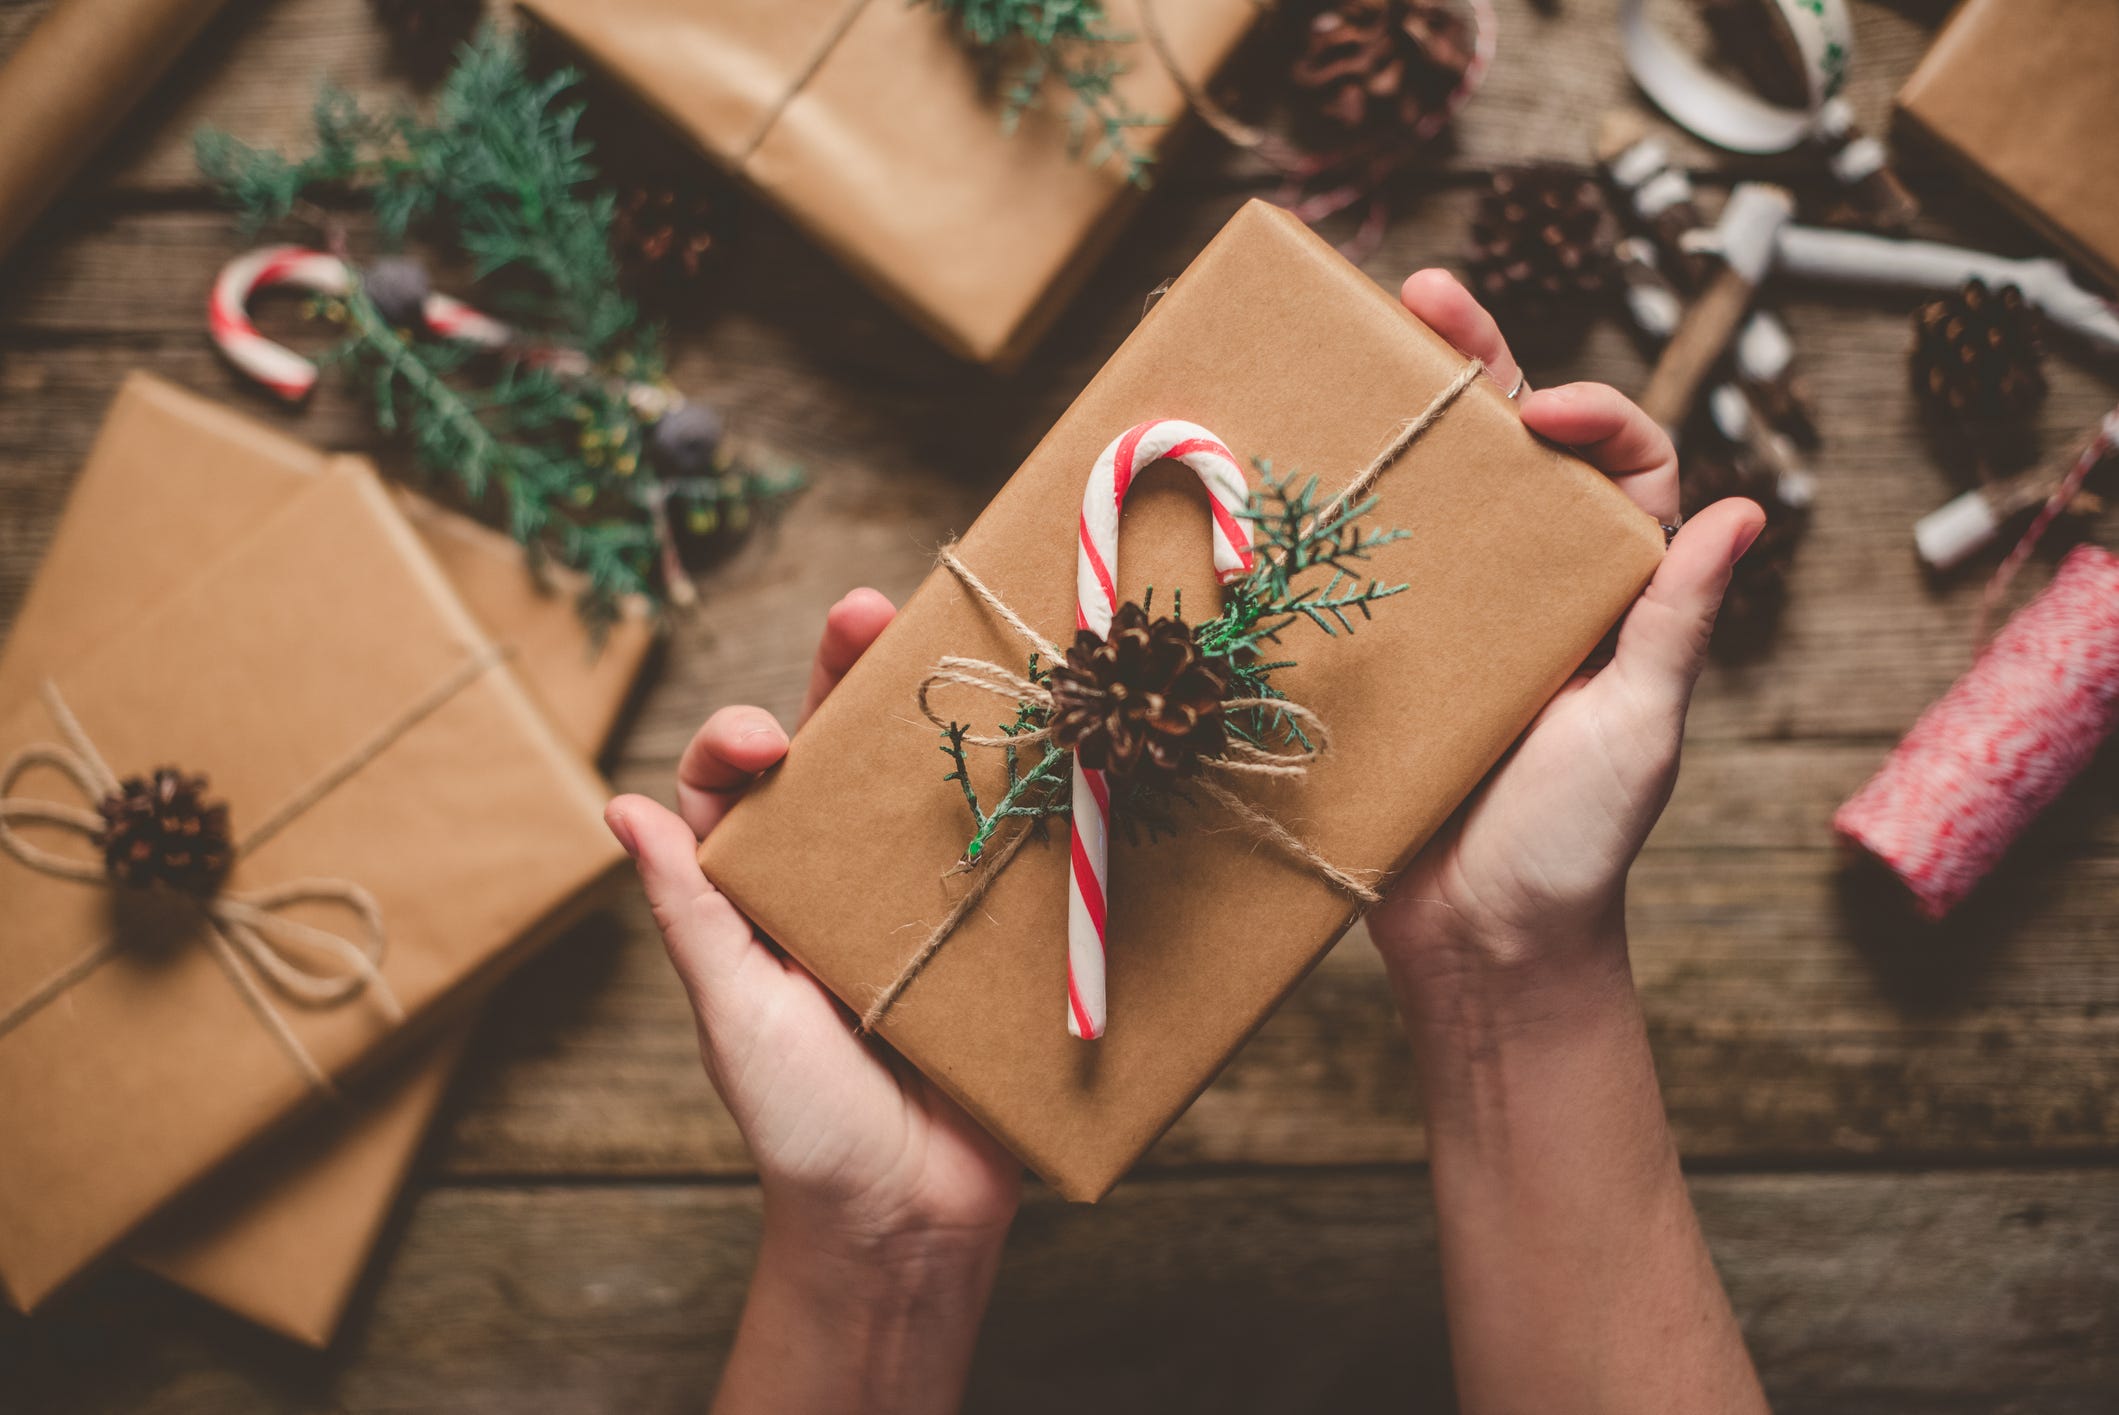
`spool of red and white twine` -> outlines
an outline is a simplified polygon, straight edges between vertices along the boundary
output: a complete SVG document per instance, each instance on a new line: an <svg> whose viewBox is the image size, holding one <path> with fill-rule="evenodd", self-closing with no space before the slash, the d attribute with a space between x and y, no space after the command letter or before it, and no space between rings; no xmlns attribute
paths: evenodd
<svg viewBox="0 0 2119 1415"><path fill-rule="evenodd" d="M1880 861L1905 886L1922 915L1940 920L1968 896L2027 827L2086 765L2119 721L2119 556L2090 545L2069 553L2049 586L2008 621L1962 678L1921 717L1873 778L1839 809L1833 823L1842 840Z"/></svg>
<svg viewBox="0 0 2119 1415"><path fill-rule="evenodd" d="M1077 582L1077 628L1107 638L1117 606L1117 543L1121 510L1137 471L1165 458L1183 463L1198 475L1210 495L1213 564L1220 582L1226 583L1248 572L1254 563L1249 525L1239 517L1248 502L1248 487L1242 470L1230 450L1210 432L1187 421L1163 419L1140 423L1106 446L1090 472L1080 519ZM1068 999L1068 1030L1077 1037L1094 1040L1106 1031L1105 936L1106 932L1110 795L1104 771L1084 768L1077 758L1073 766L1071 808Z"/></svg>
<svg viewBox="0 0 2119 1415"><path fill-rule="evenodd" d="M352 269L342 258L327 252L288 245L259 248L233 259L220 272L209 295L208 322L212 340L233 365L290 403L306 398L319 378L314 362L262 335L248 316L248 304L257 292L280 285L340 299L350 293L356 280ZM514 329L462 302L438 293L429 293L422 304L422 319L429 330L439 337L493 349L515 346L520 338ZM527 349L526 354L554 363L563 362L567 350Z"/></svg>

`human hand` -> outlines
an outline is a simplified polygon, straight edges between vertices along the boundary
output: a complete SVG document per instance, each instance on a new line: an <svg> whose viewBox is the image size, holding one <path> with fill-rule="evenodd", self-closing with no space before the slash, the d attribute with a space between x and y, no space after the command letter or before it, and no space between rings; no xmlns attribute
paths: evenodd
<svg viewBox="0 0 2119 1415"><path fill-rule="evenodd" d="M620 796L606 808L606 823L634 859L673 963L693 1005L704 1066L749 1146L764 1191L769 1237L846 1259L848 1268L869 1272L896 1265L925 1273L939 1263L989 1263L1016 1211L1021 1167L949 1099L910 1068L861 1039L832 995L806 971L759 939L748 920L707 880L697 861L698 846L756 778L785 755L789 738L771 715L756 707L726 707L711 715L679 760L676 813L638 795ZM890 602L874 590L856 590L828 614L803 714L805 720L894 616Z"/></svg>
<svg viewBox="0 0 2119 1415"><path fill-rule="evenodd" d="M1763 513L1749 501L1727 500L1710 506L1680 530L1648 588L1626 616L1609 664L1584 670L1563 688L1484 784L1421 852L1368 917L1371 931L1410 1008L1461 1006L1454 983L1500 980L1533 992L1552 963L1615 962L1623 970L1623 897L1627 870L1665 804L1674 781L1687 705L1732 568L1763 527ZM1607 385L1580 383L1523 393L1519 407L1526 427L1553 442L1568 446L1610 476L1660 523L1676 521L1680 491L1672 441L1639 408ZM1520 372L1493 318L1447 272L1423 269L1405 282L1401 298L1406 307L1460 350L1483 359L1502 388L1514 387Z"/></svg>

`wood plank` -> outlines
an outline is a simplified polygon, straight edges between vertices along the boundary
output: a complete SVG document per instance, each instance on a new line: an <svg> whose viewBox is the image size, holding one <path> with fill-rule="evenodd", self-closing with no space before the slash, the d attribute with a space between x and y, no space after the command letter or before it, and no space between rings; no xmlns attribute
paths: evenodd
<svg viewBox="0 0 2119 1415"><path fill-rule="evenodd" d="M416 99L422 89L393 58L385 35L359 0L238 0L221 16L130 120L124 134L90 174L81 195L93 201L199 190L190 137L202 125L220 126L254 144L299 146L309 139L309 107L318 81L327 78L381 106ZM1575 0L1562 15L1532 0L1496 0L1498 55L1483 89L1460 117L1453 141L1438 146L1430 165L1448 174L1555 156L1554 133L1593 133L1596 114L1638 101L1622 64L1614 0ZM1888 121L1890 95L1921 54L1939 17L1871 4L1856 7L1856 65L1848 96L1861 120L1880 133ZM1217 143L1202 141L1163 178L1178 187L1212 186L1258 169ZM1260 42L1260 53L1241 64L1237 83L1243 93L1276 95L1284 90L1280 56L1271 42ZM0 56L10 53L48 6L46 0L9 0L0 6ZM1741 162L1687 138L1679 141L1686 160L1706 168L1799 169L1796 163ZM1652 10L1678 31L1697 38L1702 33L1678 0L1659 0Z"/></svg>
<svg viewBox="0 0 2119 1415"><path fill-rule="evenodd" d="M756 1192L746 1186L441 1189L421 1194L338 1350L320 1357L281 1346L136 1274L114 1273L85 1286L35 1322L0 1317L0 1364L23 1408L64 1415L98 1412L538 1412L696 1410L715 1379L733 1328L758 1228ZM966 1408L971 1412L1442 1409L1451 1404L1431 1205L1420 1173L1395 1169L1301 1177L1178 1177L1126 1185L1094 1210L1034 1197L1019 1221L985 1330ZM1824 1415L2002 1411L2057 1415L2106 1410L2119 1373L2119 1189L2110 1170L1702 1176L1692 1186L1705 1228L1775 1407Z"/></svg>

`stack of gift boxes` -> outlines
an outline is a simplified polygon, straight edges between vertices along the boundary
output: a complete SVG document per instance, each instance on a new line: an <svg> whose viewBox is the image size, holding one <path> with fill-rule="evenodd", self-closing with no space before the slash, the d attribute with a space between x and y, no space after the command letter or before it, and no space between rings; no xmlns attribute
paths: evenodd
<svg viewBox="0 0 2119 1415"><path fill-rule="evenodd" d="M652 621L630 612L593 645L566 583L535 579L509 538L383 483L363 459L326 455L150 375L134 374L115 398L0 662L0 757L8 760L0 896L9 939L0 963L0 1288L29 1308L99 1258L120 1254L304 1342L328 1340L441 1094L480 995L529 948L595 903L622 858L599 821L604 789L590 766L651 647ZM77 867L101 864L91 830L102 787L170 767L207 778L207 794L225 805L233 863L211 897L98 882Z"/></svg>
<svg viewBox="0 0 2119 1415"><path fill-rule="evenodd" d="M645 612L592 636L563 577L533 575L507 537L382 483L362 459L327 455L144 373L117 395L1 659L0 915L10 920L0 979L0 1296L31 1309L97 1263L129 1259L300 1342L329 1341L444 1090L480 1001L504 972L608 890L622 858L599 819L604 790L589 764L605 743L655 636ZM818 0L774 6L551 2L534 13L688 136L787 210L943 343L969 358L1003 365L1018 360L1118 229L1139 192L1115 162L1083 162L1059 118L1035 112L1004 134L992 93L940 14L900 3ZM212 880L141 890L143 873L106 868L107 810L128 797L150 827L199 828L203 806ZM1183 103L1122 2L1112 16L1140 150L1154 157ZM1246 0L1166 6L1166 51L1194 74L1212 74L1256 16Z"/></svg>
<svg viewBox="0 0 2119 1415"><path fill-rule="evenodd" d="M0 662L0 918L0 1293L31 1308L101 1261L132 1260L298 1340L329 1341L484 998L499 977L611 887L623 858L599 820L605 790L590 768L650 648L651 621L628 615L593 644L565 586L533 576L507 538L386 486L362 459L324 454L144 374L119 392ZM1308 847L1363 878L1387 874L1436 828L1624 609L1661 554L1658 528L1585 465L1530 438L1498 389L1287 214L1254 202L1197 258L964 538L962 558L1044 636L1070 632L1081 487L1099 447L1144 417L1195 419L1250 457L1316 474L1329 496L1444 389L1448 405L1379 482L1380 517L1412 534L1377 551L1374 575L1411 586L1357 636L1314 645L1288 686L1330 723L1335 749L1299 781L1266 784L1253 805L1308 832ZM1008 134L939 16L896 0L810 0L772 8L535 0L534 11L809 227L953 349L992 364L1019 358L1113 233L1136 192L1114 165L1082 163L1055 121ZM1111 1035L1085 1052L1064 1027L1065 848L1034 841L877 1027L1069 1197L1099 1196L1185 1107L1354 916L1343 890L1209 824L1161 846L1114 842L1109 878ZM920 678L941 654L1007 658L1021 648L953 578L927 584L711 845L716 879L857 1012L905 968L907 948L961 893L962 802L910 705ZM107 865L106 799L182 814L194 774L226 809L203 825L209 888L138 890ZM1154 475L1127 504L1122 584L1213 603L1197 488ZM1212 73L1254 17L1248 0L1201 0L1160 14L1169 56L1198 76ZM1178 116L1178 84L1130 45L1127 101L1153 120ZM846 800L831 764L851 752L884 784ZM155 796L161 767L174 768L182 800Z"/></svg>
<svg viewBox="0 0 2119 1415"><path fill-rule="evenodd" d="M565 586L532 576L507 538L385 486L362 460L319 453L215 404L138 374L118 394L0 663L0 918L0 1292L29 1308L102 1259L130 1259L302 1341L329 1340L484 997L507 969L595 901L621 865L591 766L651 647L650 621L628 615L593 644ZM994 602L1053 642L1073 631L1082 489L1101 448L1146 418L1195 421L1236 451L1342 488L1425 409L1436 416L1376 481L1377 520L1410 532L1375 551L1373 576L1405 587L1354 634L1309 643L1284 687L1330 726L1332 749L1297 776L1247 787L1248 809L1285 823L1347 878L1384 879L1444 821L1637 595L1662 553L1659 528L1591 468L1528 435L1503 393L1286 213L1253 202L1204 250L1054 427L957 548L992 599L950 574L933 577L705 849L710 873L758 924L1066 1196L1097 1198L1183 1110L1357 914L1344 888L1216 817L1170 841L1113 841L1107 881L1109 1036L1087 1045L1066 1030L1067 827L1030 839L965 912L964 806L913 703L940 659L1020 660L1024 644ZM1115 233L1136 192L1115 165L1080 162L1056 118L1004 133L973 66L933 11L894 0L703 6L672 0L527 0L531 11L787 212L953 350L994 365L1018 360ZM205 892L127 890L102 870L102 799L164 766L204 776L227 812L226 875ZM1187 606L1216 602L1200 487L1157 473L1127 501L1118 597L1184 590ZM1171 63L1203 81L1252 22L1250 0L1200 0L1159 10L1164 56L1127 46L1126 101L1152 121L1181 114ZM1997 178L2096 255L2035 147L1994 161ZM1975 161L2001 138L1965 128L1914 85L1907 111ZM943 945L908 978L910 954L960 912ZM845 760L864 762L863 790L844 790ZM1114 3L1113 29L1137 27L1139 10Z"/></svg>

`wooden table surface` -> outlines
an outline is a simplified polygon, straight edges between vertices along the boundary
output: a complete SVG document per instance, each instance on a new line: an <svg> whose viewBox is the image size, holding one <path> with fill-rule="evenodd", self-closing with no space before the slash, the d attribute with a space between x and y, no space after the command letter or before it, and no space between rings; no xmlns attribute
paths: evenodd
<svg viewBox="0 0 2119 1415"><path fill-rule="evenodd" d="M1712 1246L1777 1407L1808 1411L2110 1411L2119 1389L2119 837L2110 753L1950 928L1918 932L1866 908L1844 882L1827 821L1913 718L1964 668L1979 576L1931 588L1914 569L1908 527L1954 488L1904 387L1910 295L1777 289L1819 402L1821 495L1783 626L1765 655L1709 669L1692 712L1682 782L1632 878L1632 952L1671 1114ZM637 902L578 928L503 991L336 1347L321 1356L292 1348L134 1272L98 1274L32 1321L0 1318L0 1407L10 1411L688 1410L704 1402L732 1329L757 1235L758 1200L741 1143L697 1067L690 1017ZM1017 1226L971 1387L975 1411L1446 1409L1446 1346L1411 1064L1372 951L1358 932L1336 950L1109 1202L1088 1210L1033 1193ZM778 527L720 565L608 767L618 786L666 795L675 754L704 714L732 701L794 710L824 606L859 582L904 596L1136 320L1145 291L1176 272L1260 181L1203 141L1175 166L1031 366L1004 380L953 364L775 216L745 205L702 311L677 316L678 382L726 406L747 437L806 463L815 485ZM211 120L252 141L300 141L314 81L327 73L366 96L407 91L362 0L238 0L0 277L0 623L18 606L105 404L128 369L147 367L337 447L374 444L360 410L332 380L305 413L273 410L216 361L200 326L207 280L239 238L193 174L187 134ZM1480 174L1508 160L1585 157L1599 115L1629 102L1610 0L1500 0L1501 56L1450 152L1402 194L1398 221L1367 267L1380 281L1458 258ZM1944 9L1939 0L1859 1L1855 107L1875 129ZM1513 331L1534 381L1597 377L1637 391L1646 368L1615 319L1574 334ZM2036 239L1941 172L1914 166L1928 233L2028 253ZM2061 345L2037 432L2058 453L2112 402L2115 368ZM0 0L0 52L17 43L46 0ZM1766 164L1815 193L1808 168Z"/></svg>

